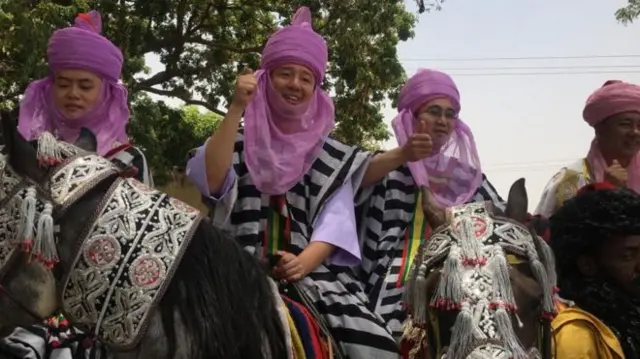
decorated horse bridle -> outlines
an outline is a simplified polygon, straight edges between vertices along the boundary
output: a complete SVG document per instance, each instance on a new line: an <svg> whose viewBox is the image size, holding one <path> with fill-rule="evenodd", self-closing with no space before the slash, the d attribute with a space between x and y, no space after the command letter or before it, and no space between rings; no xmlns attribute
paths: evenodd
<svg viewBox="0 0 640 359"><path fill-rule="evenodd" d="M554 312L553 297L554 273L552 268L545 267L549 262L538 254L536 240L541 240L527 228L507 218L494 216L489 203L474 203L449 208L446 213L446 223L434 231L415 259L411 277L405 297L410 313L404 338L415 344L413 354L426 341L426 328L433 326L434 310L459 310L446 357L465 358L472 353L489 358L500 358L506 355L518 358L529 356L519 344L512 327L511 318L516 312L516 304L509 276L509 256L527 259L536 280L543 288L543 316L550 317ZM426 278L429 273L442 265L442 273L433 298L428 298Z"/></svg>
<svg viewBox="0 0 640 359"><path fill-rule="evenodd" d="M108 160L57 140L50 133L43 133L38 140L38 154L41 164L49 169L45 184L37 184L21 178L9 167L3 158L0 162L0 280L20 251L30 253L31 258L49 267L54 267L58 260L54 218L60 218L75 203L87 193L109 179L114 180L80 234L78 244L73 250L71 265L62 281L62 310L67 318L83 331L92 333L104 344L117 350L129 350L137 345L146 331L150 316L164 293L202 217L198 210L132 179L120 177L121 170ZM12 301L20 303L5 287L2 291ZM26 310L31 315L39 319L32 311Z"/></svg>

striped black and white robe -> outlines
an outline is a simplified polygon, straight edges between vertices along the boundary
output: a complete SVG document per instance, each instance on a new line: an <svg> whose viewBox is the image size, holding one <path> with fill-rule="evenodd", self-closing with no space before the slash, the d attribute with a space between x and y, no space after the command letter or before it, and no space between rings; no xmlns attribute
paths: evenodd
<svg viewBox="0 0 640 359"><path fill-rule="evenodd" d="M399 359L398 346L380 317L372 313L368 308L367 298L359 281L351 268L323 264L299 282L302 289L315 303L319 312L324 316L333 336L349 359L382 358ZM326 202L344 183L351 183L354 189L358 188L370 159L371 154L328 138L309 172L284 195L289 210L290 230L290 252L298 254L308 245L317 219ZM246 249L258 257L263 255L263 239L271 196L262 194L255 187L246 167L243 154L243 136L241 130L236 141L233 162L236 179L230 192L209 210L215 224L231 231Z"/></svg>
<svg viewBox="0 0 640 359"><path fill-rule="evenodd" d="M370 309L382 317L395 338L399 340L402 334L402 326L406 316L402 306L402 296L404 292L404 287L398 277L404 268L410 267L403 263L403 253L405 246L405 233L413 219L418 193L418 189L408 167L403 166L391 172L379 183L371 188L362 189L356 196L358 199L359 233L362 252L362 263L359 275L369 299ZM483 173L483 181L470 202L490 201L504 211L506 204Z"/></svg>

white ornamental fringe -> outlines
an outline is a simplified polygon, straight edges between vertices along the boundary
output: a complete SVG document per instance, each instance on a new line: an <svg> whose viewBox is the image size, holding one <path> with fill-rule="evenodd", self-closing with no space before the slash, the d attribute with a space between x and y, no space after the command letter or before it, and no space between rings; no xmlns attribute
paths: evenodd
<svg viewBox="0 0 640 359"><path fill-rule="evenodd" d="M440 277L437 290L431 302L431 306L443 310L449 310L458 309L463 297L462 282L461 273L462 273L461 250L459 246L452 244L447 258L444 263L444 267Z"/></svg>
<svg viewBox="0 0 640 359"><path fill-rule="evenodd" d="M59 262L59 257L57 251L55 237L55 228L52 216L53 207L51 203L45 202L43 211L37 214L37 204L36 191L35 187L29 187L26 190L19 207L19 217L15 242L15 246L20 250L31 254L33 258L50 268ZM20 194L17 194L15 199L20 201Z"/></svg>
<svg viewBox="0 0 640 359"><path fill-rule="evenodd" d="M26 189L25 195L20 205L20 217L18 225L18 230L16 239L18 248L23 251L30 252L33 248L35 226L34 228L37 208L36 190L33 186Z"/></svg>
<svg viewBox="0 0 640 359"><path fill-rule="evenodd" d="M412 295L410 305L415 323L417 326L422 327L426 324L428 307L427 290L427 267L423 262L419 268L417 273L417 277L413 285L416 288L413 288L411 293Z"/></svg>
<svg viewBox="0 0 640 359"><path fill-rule="evenodd" d="M550 283L548 278L547 271L541 261L537 257L537 255L534 249L528 249L528 255L532 272L535 278L542 287L543 289L543 309L547 314L552 315L555 311L554 295L553 291L553 287Z"/></svg>
<svg viewBox="0 0 640 359"><path fill-rule="evenodd" d="M44 208L38 220L36 239L34 245L32 252L36 258L48 267L51 268L60 261L59 259L57 251L54 230L54 225L52 215L53 206L49 203L45 203Z"/></svg>
<svg viewBox="0 0 640 359"><path fill-rule="evenodd" d="M475 334L479 329L475 323L471 307L469 303L465 301L461 306L461 310L457 317L451 333L451 342L447 354L447 358L464 358L466 353L473 345L475 341Z"/></svg>
<svg viewBox="0 0 640 359"><path fill-rule="evenodd" d="M52 134L48 132L43 132L38 139L38 147L37 151L38 155L38 159L41 165L47 167L53 166L59 164L62 160L62 150L58 144L58 142Z"/></svg>
<svg viewBox="0 0 640 359"><path fill-rule="evenodd" d="M459 244L461 248L463 264L468 265L473 265L484 264L486 261L482 250L481 241L476 238L475 232L473 226L474 225L471 219L465 219L458 222L460 224L457 226L460 239Z"/></svg>
<svg viewBox="0 0 640 359"><path fill-rule="evenodd" d="M515 299L513 294L508 263L503 249L498 245L493 245L491 249L492 253L492 257L489 265L492 275L492 288L494 299L494 304L497 306L505 306L508 311L515 311L517 308Z"/></svg>
<svg viewBox="0 0 640 359"><path fill-rule="evenodd" d="M504 307L498 307L495 312L495 321L498 333L503 343L511 353L511 358L516 359L528 359L529 357L524 350L518 338L515 333L509 313L505 309Z"/></svg>

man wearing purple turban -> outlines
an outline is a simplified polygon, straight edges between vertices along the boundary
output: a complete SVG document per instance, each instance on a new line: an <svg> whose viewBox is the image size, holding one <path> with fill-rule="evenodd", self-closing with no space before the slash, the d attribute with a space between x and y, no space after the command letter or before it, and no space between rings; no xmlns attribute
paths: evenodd
<svg viewBox="0 0 640 359"><path fill-rule="evenodd" d="M569 199L575 196L579 188L591 183L605 181L619 187L627 187L640 194L640 86L616 80L610 80L588 97L583 113L584 121L595 130L595 136L592 142L587 156L563 168L553 176L545 188L535 213L549 217Z"/></svg>
<svg viewBox="0 0 640 359"><path fill-rule="evenodd" d="M56 31L50 39L47 48L47 57L50 73L48 77L33 82L28 86L20 104L18 129L22 136L29 140L37 139L42 132L47 131L52 133L58 138L71 143L76 142L81 137L82 129L88 130L95 139L95 151L101 155L137 169L137 179L152 186L153 182L143 154L139 149L131 146L125 129L130 117L127 99L127 90L119 82L123 64L123 57L119 48L101 34L102 30L101 16L97 11L77 15L74 26Z"/></svg>
<svg viewBox="0 0 640 359"><path fill-rule="evenodd" d="M365 297L350 268L360 264L360 250L356 228L353 199L355 190L359 187L370 155L328 137L335 124L335 112L332 99L321 88L328 60L327 45L323 38L312 29L310 9L302 7L293 16L292 25L279 30L269 38L262 54L261 69L255 73L244 73L237 78L234 98L221 125L188 163L187 174L204 195L214 222L232 232L248 251L263 259L272 254L282 256L273 274L283 281L296 283L314 302L328 324L334 338L349 358L398 358L398 346L380 319L366 308ZM244 112L244 127L239 125Z"/></svg>
<svg viewBox="0 0 640 359"><path fill-rule="evenodd" d="M372 188L368 200L357 199L364 203L364 219L361 224L361 241L363 245L363 257L360 275L370 300L371 308L384 319L398 341L402 334L402 326L406 316L401 300L406 280L409 276L412 262L420 245L431 232L423 214L420 187L427 186L442 207L454 206L470 202L491 201L496 207L504 210L505 203L482 172L479 158L471 130L459 117L461 107L459 91L449 75L433 70L420 69L403 87L399 96L398 107L399 113L391 123L400 147L394 150L376 156L372 162L378 162L377 174L368 169L367 180L379 182ZM409 143L422 141L425 134L431 139L432 152L425 156L421 153L416 154L407 165L397 160L398 155L393 153L406 149ZM366 189L359 196L368 196Z"/></svg>
<svg viewBox="0 0 640 359"><path fill-rule="evenodd" d="M125 128L130 116L127 100L127 91L119 82L123 64L123 57L119 48L102 35L102 23L100 14L96 11L78 15L73 26L55 31L49 40L46 52L50 73L48 77L33 82L27 87L20 104L18 130L22 136L29 140L37 139L43 131L50 132L58 138L71 143L82 142L93 148L87 148L124 166L135 170L137 179L152 187L153 181L143 153L129 143ZM66 343L60 348L53 348L50 344L58 340L41 327L19 328L10 336L0 341L0 359L6 352L13 358L48 358L71 359L76 343Z"/></svg>

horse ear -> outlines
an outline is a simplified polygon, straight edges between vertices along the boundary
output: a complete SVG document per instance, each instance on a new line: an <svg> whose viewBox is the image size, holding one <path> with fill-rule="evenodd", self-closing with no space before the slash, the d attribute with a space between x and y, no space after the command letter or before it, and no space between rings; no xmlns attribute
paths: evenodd
<svg viewBox="0 0 640 359"><path fill-rule="evenodd" d="M8 164L18 175L29 178L39 183L44 179L47 173L40 165L38 161L37 152L33 145L24 138L17 130L17 122L10 113L2 112L0 115L0 127L2 130L3 145L6 147L5 152L8 158Z"/></svg>
<svg viewBox="0 0 640 359"><path fill-rule="evenodd" d="M435 229L446 223L446 213L444 209L438 204L429 188L425 186L421 187L422 195L422 205L425 218L429 224L432 229Z"/></svg>
<svg viewBox="0 0 640 359"><path fill-rule="evenodd" d="M97 149L97 140L94 134L89 129L82 127L78 138L75 142L74 145L88 152L96 153Z"/></svg>
<svg viewBox="0 0 640 359"><path fill-rule="evenodd" d="M510 218L520 223L526 223L528 212L528 198L525 185L525 178L520 178L513 183L509 191L506 209L505 212L506 217Z"/></svg>

